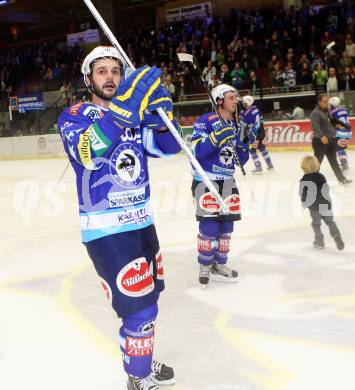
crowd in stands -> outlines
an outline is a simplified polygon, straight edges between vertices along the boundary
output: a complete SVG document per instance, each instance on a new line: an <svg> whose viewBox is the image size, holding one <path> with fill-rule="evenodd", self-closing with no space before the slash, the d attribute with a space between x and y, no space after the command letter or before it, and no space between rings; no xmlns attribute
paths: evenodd
<svg viewBox="0 0 355 390"><path fill-rule="evenodd" d="M353 41L354 11L352 2L341 2L326 6L310 6L304 1L304 6L298 10L291 6L289 10L282 9L253 12L231 10L227 18L221 19L213 18L209 15L203 20L179 22L163 27L159 31L149 30L142 30L131 36L123 36L130 57L134 59L137 66L147 63L157 65L163 70L164 80L168 80L169 86L174 85L175 98L181 98L187 94L200 91L201 87L198 77L191 66L179 63L175 53L186 52L194 54L201 66L203 74L211 88L222 83L232 84L238 89L246 89L252 92L262 87L277 91L287 91L297 86L302 90L317 87L318 90L325 90L328 83L328 91L355 90L355 45ZM333 48L326 49L333 40L336 44Z"/></svg>
<svg viewBox="0 0 355 390"><path fill-rule="evenodd" d="M0 54L1 97L7 96L14 90L21 87L22 83L28 82L41 81L41 86L43 90L48 90L47 83L54 81L58 81L52 85L59 89L60 85L66 81L77 80L80 76L80 68L82 59L84 52L80 46L68 47L65 42L49 41L34 44L27 47L18 47L9 49L4 53Z"/></svg>
<svg viewBox="0 0 355 390"><path fill-rule="evenodd" d="M355 44L353 40L354 30L354 13L352 1L325 6L311 6L305 1L301 9L278 9L259 11L237 11L233 8L226 18L214 18L209 14L202 20L176 22L158 29L136 29L130 33L125 32L119 39L136 66L155 65L161 68L164 84L176 100L183 99L187 95L204 91L198 76L190 64L179 62L176 53L185 52L194 54L210 87L225 83L253 92L261 88L269 88L273 91L287 91L296 86L303 91L315 86L320 90L325 90L328 83L328 91L355 90ZM52 79L67 82L80 78L80 64L84 54L78 45L69 49L64 42L46 42L26 48L10 50L0 58L1 89L2 93L14 83L18 84L21 80L11 78L10 74L34 74L45 82ZM337 43L333 48L325 49L333 40Z"/></svg>

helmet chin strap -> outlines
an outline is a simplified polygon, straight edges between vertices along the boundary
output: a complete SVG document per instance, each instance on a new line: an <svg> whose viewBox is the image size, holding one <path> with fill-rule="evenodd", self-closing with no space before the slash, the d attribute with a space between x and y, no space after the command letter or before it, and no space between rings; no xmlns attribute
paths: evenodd
<svg viewBox="0 0 355 390"><path fill-rule="evenodd" d="M90 75L84 75L84 82L88 90L91 94L94 94L94 91L92 86L93 84L92 80Z"/></svg>

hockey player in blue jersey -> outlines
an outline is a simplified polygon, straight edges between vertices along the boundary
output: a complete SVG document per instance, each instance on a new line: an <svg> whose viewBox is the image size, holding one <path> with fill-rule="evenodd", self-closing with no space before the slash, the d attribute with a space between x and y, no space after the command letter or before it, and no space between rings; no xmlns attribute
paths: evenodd
<svg viewBox="0 0 355 390"><path fill-rule="evenodd" d="M237 104L236 90L228 85L222 84L212 89L211 94L218 108L218 115L212 112L204 114L198 118L193 127L192 142L193 153L210 179L215 185L228 207L228 212L224 211L214 197L206 187L197 172L193 170L192 192L196 211L196 218L199 222L198 247L198 261L200 266L199 281L203 286L209 283L210 278L230 282L236 281L238 273L226 266L234 224L234 222L241 219L239 194L234 177L236 161L235 153L237 153L241 164L245 164L249 157L247 136L241 138L236 116Z"/></svg>
<svg viewBox="0 0 355 390"><path fill-rule="evenodd" d="M340 98L335 96L329 99L329 110L331 118L336 129L337 147L337 155L341 169L344 171L348 170L349 168L346 150L347 145L349 141L352 137L352 129L349 120L349 116L348 112L346 108L340 106Z"/></svg>
<svg viewBox="0 0 355 390"><path fill-rule="evenodd" d="M99 46L86 56L82 66L83 79L92 95L92 102L78 103L65 110L59 117L58 128L71 164L75 172L79 205L82 240L99 276L106 295L123 323L119 333L124 368L128 375L128 390L158 390L160 384L174 384L174 370L153 359L154 324L158 313L157 299L164 288L164 277L162 259L150 205L150 193L147 157L162 157L176 154L181 149L158 115L153 114L157 108L162 107L172 119L172 103L170 95L161 85L160 70L146 66L135 71L125 80L121 81L122 68L118 51L112 47Z"/></svg>
<svg viewBox="0 0 355 390"><path fill-rule="evenodd" d="M254 104L254 99L251 95L247 95L242 98L242 102L244 109L241 113L240 118L241 131L244 132L247 128L254 132L252 133L257 134L256 141L252 144L249 150L255 165L255 169L251 171L254 174L258 174L262 173L262 167L257 151L260 151L267 165L267 170L270 171L274 170L274 168L268 151L263 141L265 134L263 124L263 118L261 113L258 108Z"/></svg>

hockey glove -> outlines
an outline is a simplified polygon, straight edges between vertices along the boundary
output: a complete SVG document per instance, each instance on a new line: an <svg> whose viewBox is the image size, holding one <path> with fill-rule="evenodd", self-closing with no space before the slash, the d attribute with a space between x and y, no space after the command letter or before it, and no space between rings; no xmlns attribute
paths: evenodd
<svg viewBox="0 0 355 390"><path fill-rule="evenodd" d="M243 130L241 133L240 138L241 136L241 141L245 143L249 143L251 145L256 141L257 141L258 136L257 132L258 133L254 126L251 124L250 124L246 126L243 126Z"/></svg>
<svg viewBox="0 0 355 390"><path fill-rule="evenodd" d="M157 130L165 128L167 129L166 125L159 115L155 114L149 114L145 113L142 125L150 129ZM172 122L177 130L182 136L182 131L180 126L178 122L174 119L173 118Z"/></svg>
<svg viewBox="0 0 355 390"><path fill-rule="evenodd" d="M209 136L209 138L213 146L218 147L219 147L223 146L226 142L230 141L234 141L235 137L234 129L230 126L224 126L219 129L212 132Z"/></svg>
<svg viewBox="0 0 355 390"><path fill-rule="evenodd" d="M173 118L173 112L172 114L173 107L172 98L169 92L161 85L154 91L149 100L148 107L149 112L155 111L159 108L163 108L171 121Z"/></svg>
<svg viewBox="0 0 355 390"><path fill-rule="evenodd" d="M239 158L239 161L242 166L248 161L249 157L249 147L248 143L245 143L237 139L236 138L235 149L235 150Z"/></svg>
<svg viewBox="0 0 355 390"><path fill-rule="evenodd" d="M146 66L136 70L125 80L119 85L117 92L117 96L112 99L109 108L112 115L118 123L125 127L136 127L142 122L144 110L146 109L150 98L160 84L160 77L161 71L155 67L150 67Z"/></svg>

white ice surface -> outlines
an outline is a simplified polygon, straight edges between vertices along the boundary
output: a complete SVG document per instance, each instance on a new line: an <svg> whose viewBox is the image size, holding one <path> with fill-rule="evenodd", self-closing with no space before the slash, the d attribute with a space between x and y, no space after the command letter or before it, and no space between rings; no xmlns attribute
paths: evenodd
<svg viewBox="0 0 355 390"><path fill-rule="evenodd" d="M174 366L177 379L176 390L230 390L279 389L296 390L355 389L355 218L355 184L345 189L337 184L327 162L323 163L322 170L330 183L337 223L347 245L343 252L338 251L324 226L326 250L312 249L312 234L308 212L301 209L298 198L298 181L302 174L299 167L303 153L273 153L275 172L257 176L248 175L249 186L254 191L255 201L251 197L247 186L238 172L242 202L243 220L235 226L229 263L240 272L239 282L231 285L213 283L204 291L197 284L196 237L197 229L191 201L189 165L183 155L170 159L150 161L151 177L156 223L164 257L167 287L161 299L156 335L156 356ZM65 159L0 161L0 317L0 390L125 390L125 381L118 351L117 335L120 324L105 299L89 259L80 241L74 175L70 169L59 186L57 181L66 165ZM355 180L355 152L349 152L351 170L346 176ZM248 163L247 172L252 169L252 163Z"/></svg>

